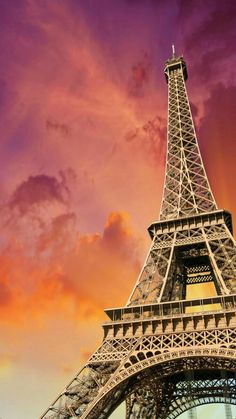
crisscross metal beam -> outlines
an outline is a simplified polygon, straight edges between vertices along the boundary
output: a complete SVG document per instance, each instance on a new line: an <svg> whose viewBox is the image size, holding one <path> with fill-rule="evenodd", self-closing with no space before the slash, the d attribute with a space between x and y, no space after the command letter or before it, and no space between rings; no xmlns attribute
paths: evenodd
<svg viewBox="0 0 236 419"><path fill-rule="evenodd" d="M196 406L208 403L225 403L226 419L232 419L230 405L236 403L236 247L232 232L231 215L226 211L218 209L206 175L199 149L186 90L187 69L183 57L177 57L173 49L173 57L166 63L165 74L168 85L168 132L166 174L160 218L148 228L152 241L145 263L128 300L126 306L106 310L109 319L104 325L104 338L102 343L75 377L41 417L41 419L106 419L122 401L126 401L126 419L174 419L189 409L191 419L196 419ZM189 289L206 286L211 287L211 296L189 297Z"/></svg>

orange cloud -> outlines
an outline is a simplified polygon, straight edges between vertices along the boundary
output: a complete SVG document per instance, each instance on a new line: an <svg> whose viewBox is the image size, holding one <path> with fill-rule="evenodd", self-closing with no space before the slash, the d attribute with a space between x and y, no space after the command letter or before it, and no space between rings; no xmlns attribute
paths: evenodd
<svg viewBox="0 0 236 419"><path fill-rule="evenodd" d="M80 237L77 244L76 256L69 256L67 262L67 270L69 278L78 290L78 304L84 300L86 301L86 314L92 314L98 308L104 307L109 303L113 305L123 297L126 300L133 284L139 268L139 262L140 242L131 230L128 223L127 214L121 213L112 213L108 218L102 235L97 234Z"/></svg>
<svg viewBox="0 0 236 419"><path fill-rule="evenodd" d="M41 232L29 249L14 242L11 231L8 238L9 242L1 256L0 274L2 286L2 291L0 303L1 322L19 323L26 322L29 326L32 321L41 324L47 317L59 312L65 316L75 318L101 316L102 311L107 304L116 305L119 301L125 303L139 269L139 258L141 247L141 243L130 227L128 214L120 212L112 212L106 221L103 234L79 235L78 231L72 232L76 227L73 214L63 214L53 218L41 227ZM18 238L24 243L25 237ZM31 222L30 215L27 222Z"/></svg>

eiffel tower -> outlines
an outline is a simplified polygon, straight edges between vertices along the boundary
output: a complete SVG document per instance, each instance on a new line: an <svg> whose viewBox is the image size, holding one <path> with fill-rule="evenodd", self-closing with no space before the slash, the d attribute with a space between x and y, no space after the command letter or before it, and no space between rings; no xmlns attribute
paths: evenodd
<svg viewBox="0 0 236 419"><path fill-rule="evenodd" d="M166 62L164 71L168 87L168 137L165 182L160 219L152 223L148 229L152 242L149 253L126 306L104 310L109 320L103 325L104 338L100 346L93 354L85 365L41 417L41 419L106 419L124 400L126 403L126 419L173 419L188 410L190 417L195 417L196 406L209 403L225 403L226 418L232 419L230 404L236 404L236 279L236 245L232 233L232 221L230 212L218 208L209 184L200 153L186 90L187 70L183 57L177 57L173 46L173 56Z"/></svg>

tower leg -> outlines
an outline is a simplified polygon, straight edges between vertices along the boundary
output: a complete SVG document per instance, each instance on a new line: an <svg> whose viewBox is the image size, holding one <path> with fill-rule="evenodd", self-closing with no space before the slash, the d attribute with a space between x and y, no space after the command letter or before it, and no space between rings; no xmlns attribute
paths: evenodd
<svg viewBox="0 0 236 419"><path fill-rule="evenodd" d="M188 411L188 419L197 419L197 411L196 407L194 407Z"/></svg>
<svg viewBox="0 0 236 419"><path fill-rule="evenodd" d="M225 403L225 418L228 419L233 419L232 414L232 412L231 405L227 403L226 405Z"/></svg>

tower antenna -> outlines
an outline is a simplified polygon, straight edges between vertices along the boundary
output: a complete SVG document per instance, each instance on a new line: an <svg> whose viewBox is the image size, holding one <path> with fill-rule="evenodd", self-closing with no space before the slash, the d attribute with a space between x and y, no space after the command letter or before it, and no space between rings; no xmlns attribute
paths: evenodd
<svg viewBox="0 0 236 419"><path fill-rule="evenodd" d="M175 47L173 43L172 46L172 58L175 58Z"/></svg>

